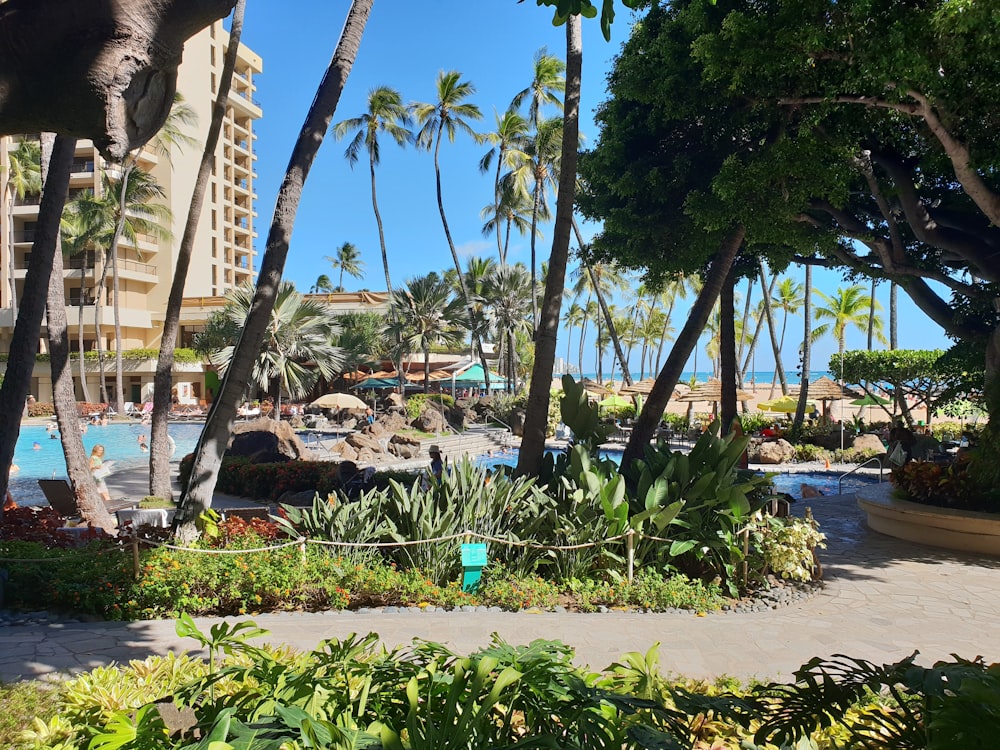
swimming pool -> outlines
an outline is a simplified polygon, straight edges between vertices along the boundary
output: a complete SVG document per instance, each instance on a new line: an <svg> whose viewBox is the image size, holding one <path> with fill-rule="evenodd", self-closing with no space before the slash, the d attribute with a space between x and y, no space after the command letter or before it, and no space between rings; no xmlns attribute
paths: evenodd
<svg viewBox="0 0 1000 750"><path fill-rule="evenodd" d="M776 492L785 493L797 499L802 497L801 486L806 484L816 489L824 495L832 495L841 492L852 493L863 487L878 483L878 477L868 475L854 474L844 479L842 491L840 487L840 478L843 472L824 471L781 472L776 470L772 479ZM513 449L491 456L483 456L476 460L477 465L490 467L500 465L514 467L518 459L517 449ZM619 464L624 451L612 449L601 449L601 455ZM559 452L550 450L546 452L553 454Z"/></svg>
<svg viewBox="0 0 1000 750"><path fill-rule="evenodd" d="M48 432L46 425L23 425L15 448L14 463L20 470L10 477L10 491L19 504L27 505L44 504L45 500L37 484L37 479L66 478L67 472L61 443L56 432ZM133 469L148 470L149 453L140 451L137 439L141 433L150 439L150 426L137 423L88 426L87 432L81 436L87 456L95 444L104 444L106 460L114 461L114 472ZM203 427L201 423L171 423L168 427L169 434L176 443L175 460L193 451Z"/></svg>

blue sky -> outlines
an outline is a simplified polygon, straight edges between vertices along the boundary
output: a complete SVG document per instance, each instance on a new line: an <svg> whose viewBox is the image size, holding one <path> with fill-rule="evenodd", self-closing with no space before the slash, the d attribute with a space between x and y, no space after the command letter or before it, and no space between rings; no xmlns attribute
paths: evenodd
<svg viewBox="0 0 1000 750"><path fill-rule="evenodd" d="M436 0L432 3L390 2L376 3L334 122L362 114L370 88L386 84L399 90L406 102L433 101L435 79L440 70L457 70L478 89L471 101L484 113L476 128L483 132L494 129L494 111L503 112L513 95L530 83L532 57L541 46L563 58L566 34L551 24L551 10L537 7L533 1L497 0L482 1ZM248 3L243 42L263 56L264 72L255 81L264 116L257 124L257 248L262 252L278 189L297 133L336 43L349 5L345 0L300 0L290 3ZM365 279L344 279L346 290L385 288L365 156L352 170L343 156L346 143L329 134L311 172L297 218L285 275L304 291L324 272L337 281L323 257L347 240L359 247L365 266ZM377 173L379 203L384 223L393 284L452 265L436 205L432 155L409 148L403 150L387 139L382 145L382 163ZM487 148L460 134L455 143L442 144L441 162L444 202L452 235L461 255L495 255L495 239L482 237L480 210L492 200L492 177L479 174L478 161ZM630 16L620 5L611 43L604 41L596 19L584 22L584 68L581 133L591 143L598 137L591 115L605 96L605 79L628 28ZM900 341L903 348L948 348L948 339L901 292ZM801 320L792 320L783 358L788 369L794 369ZM814 274L814 286L830 294L845 283L836 272L820 271ZM823 369L837 345L832 339L818 344L813 369ZM510 260L529 262L528 238L517 238ZM770 369L774 365L765 345L757 358L757 370ZM548 257L551 227L537 243L539 258ZM847 348L865 347L864 333L849 332ZM881 285L879 299L888 308L888 285ZM562 335L557 352L565 352L566 342ZM684 320L675 312L675 330ZM707 359L699 355L699 370Z"/></svg>

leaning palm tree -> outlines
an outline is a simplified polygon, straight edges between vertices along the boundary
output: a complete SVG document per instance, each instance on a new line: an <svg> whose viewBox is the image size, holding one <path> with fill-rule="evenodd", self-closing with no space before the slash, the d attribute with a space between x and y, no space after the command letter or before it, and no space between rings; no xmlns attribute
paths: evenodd
<svg viewBox="0 0 1000 750"><path fill-rule="evenodd" d="M40 162L40 146L37 140L23 138L8 158L8 176L4 186L7 192L6 201L8 208L7 220L9 256L8 278L10 291L10 308L16 312L17 306L15 254L12 249L15 242L13 214L15 199L24 200L26 196L41 194L42 178Z"/></svg>
<svg viewBox="0 0 1000 750"><path fill-rule="evenodd" d="M219 84L197 174L193 188L187 216L175 261L174 275L168 296L154 378L153 413L150 443L150 469L149 490L151 495L168 498L172 495L170 478L169 453L165 448L168 443L168 413L171 405L172 371L185 285L209 179L215 166L215 156L222 125L227 109L233 74L239 50L246 4L246 0L236 0L230 27L228 43L219 80Z"/></svg>
<svg viewBox="0 0 1000 750"><path fill-rule="evenodd" d="M339 270L339 277L337 291L344 292L343 279L345 273L357 279L363 278L364 274L363 270L365 265L361 258L360 252L354 244L345 241L337 250L335 256L324 256L324 260L330 263L334 271Z"/></svg>
<svg viewBox="0 0 1000 750"><path fill-rule="evenodd" d="M320 274L310 289L310 293L319 294L334 292L336 289L329 277L325 274Z"/></svg>
<svg viewBox="0 0 1000 750"><path fill-rule="evenodd" d="M205 508L210 507L223 455L229 441L240 398L266 333L288 251L295 217L305 181L328 128L359 48L364 29L371 11L373 0L352 0L340 39L298 136L278 196L264 254L261 259L254 301L219 392L213 403L196 449L191 474L192 480L185 489L176 522L184 527L178 529L182 538L195 534L194 522Z"/></svg>
<svg viewBox="0 0 1000 750"><path fill-rule="evenodd" d="M472 299L465 283L460 261L452 238L443 203L439 155L441 143L445 134L452 143L458 131L463 131L478 141L480 137L471 126L469 120L479 120L482 116L478 106L464 101L477 90L471 82L462 80L459 71L442 71L436 79L436 102L412 104L412 113L421 127L416 138L417 145L428 150L433 149L437 202L445 235L459 280L477 350L484 372L487 388L489 390L489 370L478 328Z"/></svg>
<svg viewBox="0 0 1000 750"><path fill-rule="evenodd" d="M309 394L320 377L331 381L341 370L346 358L343 351L334 344L339 330L333 323L334 318L326 304L305 297L297 292L293 283L282 280L271 313L271 320L259 354L253 366L248 384L275 397L276 413L280 414L282 392L287 393L292 400L302 398ZM224 313L232 323L241 326L249 315L254 295L253 286L246 284L232 290L227 294ZM211 362L224 374L232 360L235 346L226 346L210 355Z"/></svg>
<svg viewBox="0 0 1000 750"><path fill-rule="evenodd" d="M537 125L541 115L542 107L547 104L554 105L561 113L563 106L561 96L565 90L566 83L564 75L567 66L562 60L547 53L547 49L543 46L535 54L533 60L533 78L529 86L517 93L510 104L510 109L518 111L526 99L528 103L528 122L532 125Z"/></svg>
<svg viewBox="0 0 1000 750"><path fill-rule="evenodd" d="M481 159L479 165L480 172L485 173L490 169L495 158L493 220L484 225L483 232L486 236L488 228L495 233L500 264L506 264L506 246L501 240L500 230L501 218L504 214L502 207L504 203L510 203L515 199L510 189L502 186L501 175L503 167L510 169L526 157L523 149L526 145L529 124L520 114L512 110L507 110L503 115L495 114L497 129L482 136L492 146Z"/></svg>
<svg viewBox="0 0 1000 750"><path fill-rule="evenodd" d="M429 352L433 346L455 347L463 340L464 329L455 322L463 320L463 301L455 296L451 285L434 272L426 276L409 279L404 290L395 293L389 298L392 311L391 332L410 351L421 351L424 361L424 392L429 392L430 372Z"/></svg>

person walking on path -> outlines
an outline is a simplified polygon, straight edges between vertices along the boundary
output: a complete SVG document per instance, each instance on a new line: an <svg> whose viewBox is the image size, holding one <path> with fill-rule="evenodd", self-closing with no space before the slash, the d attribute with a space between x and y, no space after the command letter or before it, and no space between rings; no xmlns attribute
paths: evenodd
<svg viewBox="0 0 1000 750"><path fill-rule="evenodd" d="M109 503L111 499L109 491L104 479L111 474L110 466L106 465L104 461L105 449L103 444L96 444L93 448L91 453L89 467L97 486L98 491L105 503Z"/></svg>
<svg viewBox="0 0 1000 750"><path fill-rule="evenodd" d="M440 448L438 445L431 445L429 449L431 460L430 466L432 475L435 479L440 480L442 479L444 468L444 464Z"/></svg>

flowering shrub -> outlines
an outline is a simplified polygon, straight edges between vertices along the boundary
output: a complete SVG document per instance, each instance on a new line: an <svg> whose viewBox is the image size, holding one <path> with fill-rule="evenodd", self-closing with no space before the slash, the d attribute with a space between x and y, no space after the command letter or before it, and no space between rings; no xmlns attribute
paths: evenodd
<svg viewBox="0 0 1000 750"><path fill-rule="evenodd" d="M559 589L556 584L536 575L516 575L498 567L489 567L485 572L483 582L480 586L479 595L484 603L510 610L516 610L533 607L547 608L556 605L559 597Z"/></svg>
<svg viewBox="0 0 1000 750"><path fill-rule="evenodd" d="M784 519L764 515L757 523L753 531L755 546L760 550L766 567L762 572L769 570L782 578L800 581L812 580L814 564L813 551L816 547L825 547L825 535L819 532L817 523L813 520L790 517Z"/></svg>
<svg viewBox="0 0 1000 750"><path fill-rule="evenodd" d="M36 542L46 549L60 549L78 546L81 538L60 530L65 524L63 517L49 506L36 508L32 507L19 507L5 511L0 519L0 540L15 540ZM102 530L91 528L86 535L86 541L92 540L105 536ZM0 553L0 557L7 556Z"/></svg>
<svg viewBox="0 0 1000 750"><path fill-rule="evenodd" d="M988 492L977 483L969 470L970 463L967 456L961 456L955 462L948 464L919 461L911 461L891 471L891 480L905 499L914 502L948 508L994 512L1000 512L1000 503L995 493Z"/></svg>
<svg viewBox="0 0 1000 750"><path fill-rule="evenodd" d="M678 608L689 609L699 612L718 610L724 601L718 584L692 580L682 575L666 576L655 570L642 569L638 571L630 584L627 580L576 580L569 582L568 589L581 611L594 611L598 605L614 608L625 608L634 607L656 611Z"/></svg>

